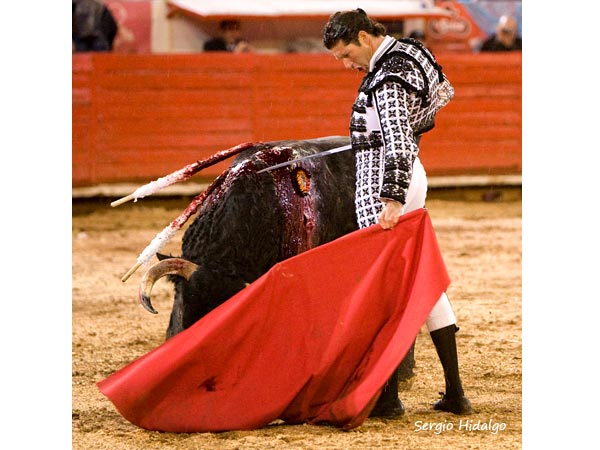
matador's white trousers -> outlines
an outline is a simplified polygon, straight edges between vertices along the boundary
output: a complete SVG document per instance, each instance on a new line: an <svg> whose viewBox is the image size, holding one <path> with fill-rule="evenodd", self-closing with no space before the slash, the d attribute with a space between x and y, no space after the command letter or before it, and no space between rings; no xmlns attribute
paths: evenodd
<svg viewBox="0 0 600 450"><path fill-rule="evenodd" d="M425 170L418 157L414 161L411 181L408 190L406 200L402 214L424 207L427 193L427 180ZM431 311L426 321L426 325L429 332L437 330L456 323L456 318L446 293L444 292Z"/></svg>

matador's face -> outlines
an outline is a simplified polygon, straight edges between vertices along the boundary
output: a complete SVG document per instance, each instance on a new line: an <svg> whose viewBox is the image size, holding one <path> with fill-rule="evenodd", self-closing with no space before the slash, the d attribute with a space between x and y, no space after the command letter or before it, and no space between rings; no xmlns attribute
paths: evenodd
<svg viewBox="0 0 600 450"><path fill-rule="evenodd" d="M358 33L358 44L354 42L347 44L340 40L330 50L333 55L337 60L341 60L346 68L365 72L369 72L370 62L373 55L374 51L370 43L370 35L363 31Z"/></svg>

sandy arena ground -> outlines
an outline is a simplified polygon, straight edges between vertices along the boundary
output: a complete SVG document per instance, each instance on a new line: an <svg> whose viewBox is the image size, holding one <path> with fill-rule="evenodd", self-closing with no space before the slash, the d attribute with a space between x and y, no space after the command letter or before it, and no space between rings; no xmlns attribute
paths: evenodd
<svg viewBox="0 0 600 450"><path fill-rule="evenodd" d="M443 374L429 335L423 328L417 339L415 376L400 387L407 414L398 420L369 419L359 428L349 431L324 426L275 424L253 431L233 431L221 433L178 434L146 431L126 421L96 387L96 383L163 342L172 300L171 285L162 279L153 289L153 303L159 315L148 314L137 302L137 288L144 270L139 270L124 284L119 279L135 262L138 255L154 237L184 209L189 199L147 199L113 208L109 206L111 200L77 201L73 203L72 242L72 449L128 449L341 449L521 449L522 427L522 359L521 206L520 193L429 195L428 208L452 281L448 293L457 315L461 330L457 335L463 383L475 411L474 415L461 417L432 410L431 406L444 388ZM162 251L179 255L182 231ZM429 423L433 429L425 430L424 423Z"/></svg>

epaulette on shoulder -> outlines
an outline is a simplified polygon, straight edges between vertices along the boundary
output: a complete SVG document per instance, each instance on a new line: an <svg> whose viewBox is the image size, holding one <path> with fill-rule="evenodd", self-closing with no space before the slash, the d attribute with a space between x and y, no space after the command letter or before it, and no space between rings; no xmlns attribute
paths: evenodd
<svg viewBox="0 0 600 450"><path fill-rule="evenodd" d="M369 99L370 99L374 91L387 82L391 81L399 83L407 90L415 93L422 98L423 104L428 104L429 83L424 69L414 57L406 52L394 50L381 57L377 62L371 76L362 84L360 90L366 93Z"/></svg>

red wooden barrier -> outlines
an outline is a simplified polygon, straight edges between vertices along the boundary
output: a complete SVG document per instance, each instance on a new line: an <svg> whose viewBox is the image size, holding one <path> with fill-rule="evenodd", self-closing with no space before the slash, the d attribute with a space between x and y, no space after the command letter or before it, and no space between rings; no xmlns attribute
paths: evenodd
<svg viewBox="0 0 600 450"><path fill-rule="evenodd" d="M347 135L350 110L362 75L345 69L328 54L235 55L231 54L125 55L99 54L73 54L73 143L72 174L74 187L110 182L136 181L143 182L158 178L217 151L245 142L311 138L332 135ZM422 139L422 158L430 175L497 174L521 174L521 54L447 54L437 56L456 89L456 98L438 115L436 128ZM225 168L227 161L204 171L196 177L213 178Z"/></svg>

